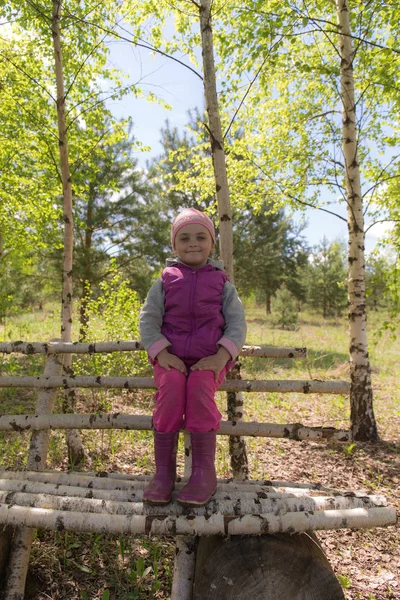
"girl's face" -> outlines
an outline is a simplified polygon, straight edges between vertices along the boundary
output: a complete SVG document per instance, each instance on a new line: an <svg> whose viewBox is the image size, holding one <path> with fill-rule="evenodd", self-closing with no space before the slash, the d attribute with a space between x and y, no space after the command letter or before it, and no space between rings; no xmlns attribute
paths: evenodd
<svg viewBox="0 0 400 600"><path fill-rule="evenodd" d="M179 258L183 262L193 269L198 269L205 265L213 249L213 242L210 234L205 226L198 224L188 224L179 229L174 242L174 250Z"/></svg>

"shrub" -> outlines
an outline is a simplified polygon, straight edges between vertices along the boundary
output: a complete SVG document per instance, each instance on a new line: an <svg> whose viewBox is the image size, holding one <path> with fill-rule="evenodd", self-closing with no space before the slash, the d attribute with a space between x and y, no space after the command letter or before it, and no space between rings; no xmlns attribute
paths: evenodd
<svg viewBox="0 0 400 600"><path fill-rule="evenodd" d="M129 282L123 279L121 275L117 272L115 264L112 264L113 274L110 281L104 281L100 283L100 296L96 298L92 297L89 289L89 299L87 307L87 324L85 328L83 341L90 342L128 340L139 340L139 314L141 306L137 293L129 287ZM113 376L137 376L143 373L148 364L146 353L134 351L135 352L119 352L104 354L81 355L75 361L74 367L76 373L87 374L97 374Z"/></svg>

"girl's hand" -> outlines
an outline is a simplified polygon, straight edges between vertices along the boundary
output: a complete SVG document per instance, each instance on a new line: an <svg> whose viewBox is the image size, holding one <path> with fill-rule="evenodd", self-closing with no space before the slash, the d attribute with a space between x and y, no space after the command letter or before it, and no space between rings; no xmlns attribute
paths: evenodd
<svg viewBox="0 0 400 600"><path fill-rule="evenodd" d="M187 375L187 371L186 367L184 363L180 358L175 355L169 353L167 349L165 348L155 357L159 365L168 371L173 368L181 372L185 375Z"/></svg>
<svg viewBox="0 0 400 600"><path fill-rule="evenodd" d="M214 372L215 376L215 381L218 381L221 372L231 358L230 354L224 347L220 346L218 352L214 355L209 356L201 359L191 367L191 370L210 370Z"/></svg>

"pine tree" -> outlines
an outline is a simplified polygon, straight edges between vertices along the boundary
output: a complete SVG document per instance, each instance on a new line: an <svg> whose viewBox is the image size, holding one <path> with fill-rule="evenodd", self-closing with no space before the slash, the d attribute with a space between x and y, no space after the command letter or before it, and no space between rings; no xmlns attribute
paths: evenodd
<svg viewBox="0 0 400 600"><path fill-rule="evenodd" d="M324 318L341 315L346 305L347 300L345 258L345 254L343 246L340 242L335 242L329 243L325 237L320 244L313 249L308 267L308 291L307 298L311 307L322 314Z"/></svg>

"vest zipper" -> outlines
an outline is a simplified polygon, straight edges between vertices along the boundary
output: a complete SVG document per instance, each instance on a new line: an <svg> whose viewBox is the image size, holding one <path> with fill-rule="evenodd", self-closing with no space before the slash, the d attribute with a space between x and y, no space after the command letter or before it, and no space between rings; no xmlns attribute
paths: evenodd
<svg viewBox="0 0 400 600"><path fill-rule="evenodd" d="M189 355L189 346L191 342L191 338L196 328L196 321L194 313L194 301L197 282L197 271L192 271L192 275L193 275L191 284L190 299L189 309L190 309L192 325L191 330L187 338L184 351L187 358Z"/></svg>

